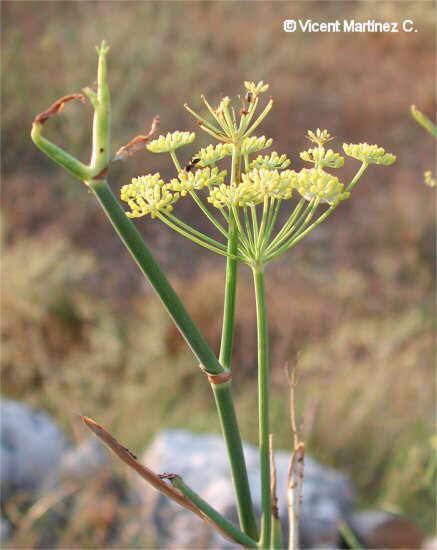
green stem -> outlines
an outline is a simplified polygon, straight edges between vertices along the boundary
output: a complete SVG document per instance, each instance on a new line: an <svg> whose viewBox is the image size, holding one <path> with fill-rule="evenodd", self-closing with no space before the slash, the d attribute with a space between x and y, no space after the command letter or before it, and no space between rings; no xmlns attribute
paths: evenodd
<svg viewBox="0 0 437 550"><path fill-rule="evenodd" d="M228 382L220 384L211 384L225 441L230 464L232 478L236 494L237 502L237 510L241 529L249 536L256 540L258 535L247 471L240 434L238 428L236 414L231 391L231 383Z"/></svg>
<svg viewBox="0 0 437 550"><path fill-rule="evenodd" d="M92 175L92 171L89 166L87 166L64 150L41 135L42 125L35 122L32 127L31 137L36 146L55 163L59 165L72 176L82 181L89 179Z"/></svg>
<svg viewBox="0 0 437 550"><path fill-rule="evenodd" d="M103 40L101 46L97 49L99 55L98 62L97 85L97 100L94 109L93 138L92 155L90 165L96 175L108 167L110 159L110 145L111 141L110 128L110 95L107 80L107 65L106 58L109 48Z"/></svg>
<svg viewBox="0 0 437 550"><path fill-rule="evenodd" d="M126 216L122 208L105 180L92 181L89 185L121 239L144 274L148 279L162 301L165 307L199 361L209 374L219 374L228 371L219 362L208 344L200 333L175 292L168 281L134 225ZM244 532L256 540L257 532L241 439L238 426L229 382L220 384L211 384L228 453L237 500L241 524Z"/></svg>
<svg viewBox="0 0 437 550"><path fill-rule="evenodd" d="M175 166L178 174L182 171L181 166L176 155L175 151L170 151L170 155Z"/></svg>
<svg viewBox="0 0 437 550"><path fill-rule="evenodd" d="M276 199L276 203L274 206L273 213L269 222L268 228L266 232L266 236L264 241L265 245L262 250L263 253L265 249L268 246L270 237L274 228L276 223L277 217L279 213L282 201L283 200L279 199L277 201Z"/></svg>
<svg viewBox="0 0 437 550"><path fill-rule="evenodd" d="M265 197L263 202L263 206L261 222L257 241L256 245L257 255L260 255L260 251L262 247L264 234L266 226L268 216L269 206L269 201L268 197Z"/></svg>
<svg viewBox="0 0 437 550"><path fill-rule="evenodd" d="M267 247L266 252L267 253L275 247L283 238L285 234L297 225L300 221L305 215L309 208L309 204L299 219L299 222L295 222L306 201L302 198L296 206L293 212L290 217L285 223L275 236Z"/></svg>
<svg viewBox="0 0 437 550"><path fill-rule="evenodd" d="M232 360L235 314L237 271L237 261L230 256L235 256L238 244L238 232L233 217L230 212L228 231L228 256L226 269L225 292L222 331L219 360L225 368L230 369ZM244 457L242 449L242 444L239 433L233 434L228 432L225 436L227 448L231 463L232 477L236 487L237 499L237 509L241 528L248 535L257 540L258 535ZM232 161L231 182L239 181L241 161L239 148L234 146ZM223 395L223 391L230 383L211 385L216 399L226 399ZM235 415L233 403L229 401L229 406L222 412ZM222 426L228 422L228 418L219 413ZM234 456L241 456L241 460L234 460Z"/></svg>
<svg viewBox="0 0 437 550"><path fill-rule="evenodd" d="M260 463L261 479L261 502L262 518L261 529L260 548L268 548L271 536L271 507L269 437L269 362L268 339L268 330L265 297L265 288L263 268L253 267L253 273L256 301L257 323L258 351L258 372L259 426Z"/></svg>
<svg viewBox="0 0 437 550"><path fill-rule="evenodd" d="M228 237L227 231L224 228L215 217L208 209L204 204L201 199L196 193L195 191L190 191L190 195L196 203L199 208L212 224L226 237Z"/></svg>
<svg viewBox="0 0 437 550"><path fill-rule="evenodd" d="M212 507L196 493L196 492L186 485L181 477L176 475L175 476L169 475L168 478L172 485L177 489L208 517L215 524L237 542L246 548L257 548L257 544L256 541L249 537L225 518L216 510Z"/></svg>
<svg viewBox="0 0 437 550"><path fill-rule="evenodd" d="M186 231L204 240L210 244L226 252L227 248L224 244L208 236L197 230L191 226L185 223L174 215L168 212L165 212L165 216L167 217Z"/></svg>
<svg viewBox="0 0 437 550"><path fill-rule="evenodd" d="M294 246L304 238L307 234L313 230L323 222L337 207L339 203L333 205L324 212L317 220L301 233L290 242L288 242L286 248L283 247L275 252L268 255L265 259L266 261L270 261L274 258L278 256L290 248Z"/></svg>
<svg viewBox="0 0 437 550"><path fill-rule="evenodd" d="M157 217L173 230L197 244L204 247L211 251L223 256L227 257L228 255L226 251L216 247L210 244L202 238L197 238L194 234L187 231L181 227L172 222L169 218L167 218L162 214L158 214Z"/></svg>
<svg viewBox="0 0 437 550"><path fill-rule="evenodd" d="M274 248L270 249L272 253L281 253L288 249L289 245L303 232L310 222L314 215L318 207L319 203L319 199L313 199L305 213L305 217L303 220L301 219L294 225L288 231L276 245Z"/></svg>
<svg viewBox="0 0 437 550"><path fill-rule="evenodd" d="M166 309L184 337L197 358L210 374L219 374L225 372L224 367L219 363L212 350L197 328L165 276L160 267L144 242L140 234L132 222L127 217L123 209L105 180L92 180L89 185L112 224L114 228L143 273L148 279L162 301Z"/></svg>
<svg viewBox="0 0 437 550"><path fill-rule="evenodd" d="M227 261L225 285L225 294L221 342L219 360L224 367L230 369L231 365L233 346L233 340L235 313L237 272L237 261L231 256L235 256L237 251L238 237L238 232L233 219L229 225L228 256Z"/></svg>
<svg viewBox="0 0 437 550"><path fill-rule="evenodd" d="M271 541L270 548L273 550L282 550L284 547L282 537L282 530L281 523L279 518L272 516L272 526Z"/></svg>

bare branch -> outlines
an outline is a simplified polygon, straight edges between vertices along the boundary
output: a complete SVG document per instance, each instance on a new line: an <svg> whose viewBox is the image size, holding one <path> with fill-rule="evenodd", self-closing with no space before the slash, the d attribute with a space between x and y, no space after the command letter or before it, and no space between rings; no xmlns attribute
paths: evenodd
<svg viewBox="0 0 437 550"><path fill-rule="evenodd" d="M297 550L299 545L299 522L303 488L304 470L305 444L300 440L297 424L295 396L295 390L297 383L297 362L290 370L286 364L286 371L290 388L290 418L294 447L289 466L287 495L289 518L289 550Z"/></svg>

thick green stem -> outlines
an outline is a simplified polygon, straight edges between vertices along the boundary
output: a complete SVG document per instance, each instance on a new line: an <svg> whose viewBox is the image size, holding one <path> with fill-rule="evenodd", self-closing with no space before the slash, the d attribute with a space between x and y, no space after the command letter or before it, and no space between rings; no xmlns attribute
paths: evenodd
<svg viewBox="0 0 437 550"><path fill-rule="evenodd" d="M194 491L186 485L181 477L168 475L168 477L172 485L177 489L203 512L207 518L208 518L222 530L245 548L257 548L257 542L243 533L205 501Z"/></svg>
<svg viewBox="0 0 437 550"><path fill-rule="evenodd" d="M107 80L107 67L106 58L109 48L104 41L98 49L99 56L97 80L97 100L94 106L93 140L92 155L90 166L96 175L107 169L110 159L110 145L111 141L110 132L110 97L109 88Z"/></svg>
<svg viewBox="0 0 437 550"><path fill-rule="evenodd" d="M166 309L184 337L197 358L209 373L218 374L226 371L218 361L210 347L197 328L151 253L134 225L127 217L123 209L112 192L106 180L94 180L89 183L89 187L94 193L119 236L144 274L148 279L162 301Z"/></svg>
<svg viewBox="0 0 437 550"><path fill-rule="evenodd" d="M269 547L271 536L271 505L269 439L269 366L268 333L267 316L265 300L265 294L264 273L262 268L258 267L253 267L253 273L256 301L257 321L258 355L259 431L260 459L261 483L261 508L262 512L261 535L259 546L264 549Z"/></svg>
<svg viewBox="0 0 437 550"><path fill-rule="evenodd" d="M91 177L92 173L91 169L67 152L41 135L41 133L43 126L35 122L32 127L31 137L37 147L54 162L59 165L72 176L81 180L85 180Z"/></svg>
<svg viewBox="0 0 437 550"><path fill-rule="evenodd" d="M226 369L220 364L210 347L198 330L175 292L168 281L134 225L128 218L105 180L89 182L90 188L94 193L118 234L145 276L146 276L161 299L166 309L199 361L210 375L225 373ZM243 450L229 383L219 385L212 384L213 391L224 436L228 450L230 463L237 499L242 528L247 535L256 539L257 535Z"/></svg>
<svg viewBox="0 0 437 550"><path fill-rule="evenodd" d="M236 414L233 402L230 382L219 384L211 384L217 406L220 421L226 445L229 458L232 477L237 498L237 511L241 528L247 535L256 540L258 537L258 532L254 513L252 500L243 450L241 438L238 430L229 429L230 426L237 426Z"/></svg>

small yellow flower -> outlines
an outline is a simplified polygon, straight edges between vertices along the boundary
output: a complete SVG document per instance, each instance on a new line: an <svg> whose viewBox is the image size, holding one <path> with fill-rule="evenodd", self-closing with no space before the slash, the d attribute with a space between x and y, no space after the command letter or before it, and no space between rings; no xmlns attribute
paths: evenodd
<svg viewBox="0 0 437 550"><path fill-rule="evenodd" d="M349 156L357 159L364 163L369 164L383 165L388 166L394 163L396 159L396 156L390 153L386 153L384 148L380 147L377 145L370 145L366 143L352 144L348 144L344 143L343 148L344 152Z"/></svg>
<svg viewBox="0 0 437 550"><path fill-rule="evenodd" d="M169 189L176 192L179 192L181 196L184 196L191 191L199 190L205 187L210 187L222 184L227 173L226 170L219 172L218 168L212 168L208 167L203 169L192 172L181 171L178 175L178 179L173 179L168 185Z"/></svg>
<svg viewBox="0 0 437 550"><path fill-rule="evenodd" d="M222 184L211 189L208 201L216 207L218 208L229 207L233 207L254 206L262 202L262 198L260 198L258 191L251 184L244 183L237 185L234 184L230 185Z"/></svg>
<svg viewBox="0 0 437 550"><path fill-rule="evenodd" d="M173 208L173 204L179 199L179 193L172 193L168 186L161 178L159 173L133 178L131 184L124 185L120 191L120 199L127 202L132 211L125 214L131 218L141 217L149 214L153 219L161 212L171 212Z"/></svg>
<svg viewBox="0 0 437 550"><path fill-rule="evenodd" d="M247 89L249 93L253 94L255 97L262 93L266 92L268 90L269 86L268 84L264 84L264 83L265 82L261 81L256 84L254 82L246 81L244 83L245 88Z"/></svg>
<svg viewBox="0 0 437 550"><path fill-rule="evenodd" d="M331 149L325 150L324 146L319 146L300 153L300 156L302 160L313 163L316 167L321 168L325 167L336 168L342 167L344 164L344 157L335 152Z"/></svg>
<svg viewBox="0 0 437 550"><path fill-rule="evenodd" d="M437 183L435 179L433 177L431 171L425 171L424 174L424 183L430 187L436 187Z"/></svg>
<svg viewBox="0 0 437 550"><path fill-rule="evenodd" d="M233 146L228 143L224 144L220 143L215 146L210 145L205 148L203 148L193 157L200 159L198 166L203 167L213 165L227 156L231 155Z"/></svg>
<svg viewBox="0 0 437 550"><path fill-rule="evenodd" d="M282 170L286 168L290 165L290 161L285 154L279 156L277 152L273 152L269 155L264 156L260 155L254 160L250 164L250 169L259 168L264 168L272 170Z"/></svg>
<svg viewBox="0 0 437 550"><path fill-rule="evenodd" d="M265 197L270 198L286 200L291 198L297 179L297 175L294 171L288 170L280 172L277 170L270 170L262 168L260 169L254 169L247 173L242 175L242 184L251 187L253 195L258 197L258 202L261 202Z"/></svg>
<svg viewBox="0 0 437 550"><path fill-rule="evenodd" d="M323 146L324 144L325 143L334 139L325 128L323 131L318 128L317 128L316 132L308 131L307 134L308 139L313 142L319 145L319 146Z"/></svg>
<svg viewBox="0 0 437 550"><path fill-rule="evenodd" d="M181 147L189 144L193 142L195 138L195 133L191 132L185 132L177 131L172 133L168 133L164 136L162 135L148 144L147 147L148 150L154 153L165 153L172 152Z"/></svg>
<svg viewBox="0 0 437 550"><path fill-rule="evenodd" d="M328 173L321 169L315 168L310 169L302 169L297 175L296 189L305 199L310 201L314 198L319 198L323 202L330 204L334 204L349 197L349 193L344 191L344 185L340 182L338 178Z"/></svg>
<svg viewBox="0 0 437 550"><path fill-rule="evenodd" d="M242 144L241 151L242 155L251 154L262 150L271 146L273 142L273 139L268 139L264 136L258 137L252 136L254 137L249 137L244 139Z"/></svg>

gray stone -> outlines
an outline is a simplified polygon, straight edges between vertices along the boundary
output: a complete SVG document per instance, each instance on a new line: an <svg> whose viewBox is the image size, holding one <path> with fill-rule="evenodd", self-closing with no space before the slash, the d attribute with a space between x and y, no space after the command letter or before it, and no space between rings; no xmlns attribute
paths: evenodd
<svg viewBox="0 0 437 550"><path fill-rule="evenodd" d="M62 457L57 474L60 480L71 480L83 482L101 472L109 464L109 455L100 441L96 437L92 436L80 442L76 447L68 450Z"/></svg>
<svg viewBox="0 0 437 550"><path fill-rule="evenodd" d="M62 456L68 446L67 440L54 422L48 415L41 411L32 409L28 405L7 399L2 399L0 406L1 440L0 453L0 484L2 499L6 499L19 492L32 494L40 489L49 475L58 467Z"/></svg>
<svg viewBox="0 0 437 550"><path fill-rule="evenodd" d="M141 457L142 462L157 473L169 472L181 475L185 482L221 513L233 521L237 521L234 496L225 447L222 438L216 435L197 435L181 430L170 430L159 433ZM354 492L350 483L344 475L322 466L308 456L305 462L305 473L302 509L301 538L302 546L309 548L335 548L338 541L338 522L352 510L354 503ZM160 548L234 548L238 547L220 537L196 517L153 490L139 478L135 478L135 488L145 513L146 524L155 530L152 537ZM259 454L257 448L245 443L244 449L255 508L260 509ZM290 452L276 452L278 494L281 518L287 519L287 505L285 492Z"/></svg>

